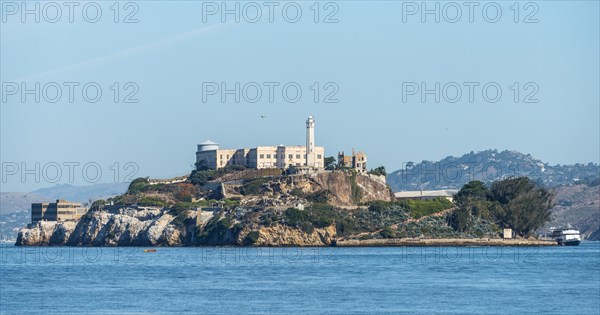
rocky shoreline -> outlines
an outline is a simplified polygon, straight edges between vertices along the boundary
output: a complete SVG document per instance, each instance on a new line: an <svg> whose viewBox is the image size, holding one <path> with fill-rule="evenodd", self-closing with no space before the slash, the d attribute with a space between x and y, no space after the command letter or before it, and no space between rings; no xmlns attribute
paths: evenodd
<svg viewBox="0 0 600 315"><path fill-rule="evenodd" d="M142 177L133 181L125 194L110 199L95 201L86 214L77 221L41 221L32 223L19 231L15 246L98 246L113 247L136 246L142 247L213 246L278 247L282 246L341 247L417 246L555 246L557 242L530 238L502 239L500 228L487 218L482 218L469 213L469 228L458 226L457 206L447 199L399 201L381 178L349 171L337 171L295 176L243 177L249 174L234 171L222 174L211 171L207 173L196 172L186 181L158 183Z"/></svg>
<svg viewBox="0 0 600 315"><path fill-rule="evenodd" d="M256 241L250 244L244 243L243 238L248 236L249 231L242 231L237 237L232 235L222 235L222 242L197 243L188 237L182 237L187 229L182 227L176 227L169 224L172 217L166 214L145 222L123 215L110 215L100 212L79 223L71 222L39 222L21 230L14 246L67 246L84 247L88 246L103 247L127 247L131 246L148 247L179 247L212 246L267 247L420 247L504 247L557 246L557 242L550 240L530 239L472 238L398 238L376 239L347 239L341 238L337 235L335 226L316 229L309 233L301 230L281 225L260 228L257 232Z"/></svg>

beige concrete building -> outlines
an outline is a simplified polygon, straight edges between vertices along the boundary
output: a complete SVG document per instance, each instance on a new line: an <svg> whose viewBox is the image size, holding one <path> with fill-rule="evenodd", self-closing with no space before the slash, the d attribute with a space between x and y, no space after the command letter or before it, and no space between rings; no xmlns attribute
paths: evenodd
<svg viewBox="0 0 600 315"><path fill-rule="evenodd" d="M75 203L64 200L56 200L56 203L32 203L31 208L31 219L32 223L40 221L62 221L77 220L87 212L87 209L79 203Z"/></svg>
<svg viewBox="0 0 600 315"><path fill-rule="evenodd" d="M258 169L273 168L286 169L290 167L309 167L319 169L324 168L325 149L314 145L314 131L315 121L312 115L307 120L306 140L307 146L258 146L254 148L234 149L220 149L219 144L213 142L208 140L198 145L196 156L196 167L198 170L203 169L218 169L229 166L244 166L249 168Z"/></svg>
<svg viewBox="0 0 600 315"><path fill-rule="evenodd" d="M351 157L346 155L343 151L338 153L338 168L351 168L359 172L367 172L367 156L364 152L360 151L361 152L355 153L353 149Z"/></svg>

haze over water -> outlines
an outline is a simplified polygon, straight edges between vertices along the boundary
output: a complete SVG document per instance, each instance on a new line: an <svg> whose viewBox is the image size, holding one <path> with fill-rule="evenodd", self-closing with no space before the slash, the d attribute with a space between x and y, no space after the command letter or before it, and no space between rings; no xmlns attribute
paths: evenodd
<svg viewBox="0 0 600 315"><path fill-rule="evenodd" d="M336 314L399 313L521 314L544 313L569 314L600 314L600 242L584 242L578 247L524 248L397 247L367 248L159 248L156 253L143 253L141 248L94 248L48 247L25 248L1 245L0 314L58 313L127 314L192 312L205 314L320 313Z"/></svg>

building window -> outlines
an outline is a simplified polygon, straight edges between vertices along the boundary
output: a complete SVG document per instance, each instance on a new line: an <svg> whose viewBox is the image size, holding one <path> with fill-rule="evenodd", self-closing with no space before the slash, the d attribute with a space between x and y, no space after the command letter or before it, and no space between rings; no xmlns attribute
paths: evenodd
<svg viewBox="0 0 600 315"><path fill-rule="evenodd" d="M223 159L223 155L221 153L220 158L221 159Z"/></svg>
<svg viewBox="0 0 600 315"><path fill-rule="evenodd" d="M260 158L263 159L264 159L264 154L260 154Z"/></svg>
<svg viewBox="0 0 600 315"><path fill-rule="evenodd" d="M300 154L297 154L296 157L296 159L300 159Z"/></svg>
<svg viewBox="0 0 600 315"><path fill-rule="evenodd" d="M293 154L289 154L288 157L289 159L293 159Z"/></svg>
<svg viewBox="0 0 600 315"><path fill-rule="evenodd" d="M271 159L271 154L267 154L267 159Z"/></svg>
<svg viewBox="0 0 600 315"><path fill-rule="evenodd" d="M317 159L322 159L322 157L319 153L319 155L317 155Z"/></svg>

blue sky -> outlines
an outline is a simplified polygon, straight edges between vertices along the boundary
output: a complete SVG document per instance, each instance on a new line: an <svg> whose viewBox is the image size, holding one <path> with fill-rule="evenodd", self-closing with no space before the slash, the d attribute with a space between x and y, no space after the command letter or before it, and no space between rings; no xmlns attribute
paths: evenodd
<svg viewBox="0 0 600 315"><path fill-rule="evenodd" d="M250 6L237 24L231 15L224 24L219 15L204 15L202 1L135 1L137 23L121 23L134 8L120 6L119 24L114 22L113 2L98 2L103 14L95 24L82 19L81 5L74 9L74 21L70 24L65 6L57 24L45 21L55 16L49 7L37 24L30 15L24 23L19 14L7 14L6 2L2 2L1 45L1 79L6 100L1 101L1 153L3 168L2 191L27 191L53 185L43 173L39 181L32 175L21 176L23 166L42 174L51 163L60 164L62 175L57 183L70 182L64 162L78 162L72 184L87 184L81 173L83 165L96 162L103 172L98 182L121 181L132 169L123 169L126 162L137 164L136 176L167 177L190 172L196 144L210 138L227 148L285 144L295 145L304 143L304 121L310 113L316 116L316 142L325 147L327 155L354 148L368 152L371 167L385 165L388 170L399 169L404 162L438 159L491 148L517 150L553 164L598 162L600 158L599 6L597 1L539 1L536 8L519 6L519 23L515 23L513 2L497 2L503 11L496 24L483 19L482 7L488 3L479 1L470 24L465 6L456 24L444 20L454 17L453 7L442 13L438 24L431 15L423 23L419 14L407 15L409 1L340 1L327 8L320 2L319 23L315 23L313 1L297 1L303 14L295 24L282 19L282 7L290 2L278 2L272 24L267 18L268 8L261 5L263 15L256 24L244 21L255 16ZM203 96L203 82L225 83L228 88L253 82L263 87L259 102L234 102L232 94L222 103L220 94ZM53 81L62 86L62 95L55 104L42 99L37 104L29 94L23 103L20 89L14 96L6 91L15 84L32 88L37 81L42 87ZM452 81L463 88L459 101L452 103L441 97L438 104L430 94L424 103L419 94L403 96L403 83L410 82L433 90L436 81L447 88L447 99L455 97ZM81 86L94 81L103 90L99 102L90 103L81 96ZM299 101L293 104L282 97L281 87L293 81L303 90ZM494 103L484 100L481 88L492 81L503 90L500 99ZM77 82L73 103L68 101L66 82ZM135 88L129 82L137 86L136 103L123 103L124 97ZM269 103L266 82L276 82L274 101ZM466 82L476 82L474 101L469 103ZM336 104L322 101L337 85ZM6 175L5 163L20 166L16 175ZM322 23L323 19L336 10L337 23ZM113 82L119 82L119 102L114 101ZM314 101L314 82L319 82L319 102ZM533 91L537 103L522 102ZM518 103L514 99L515 81L519 87ZM529 14L538 23L523 23ZM441 13L447 3L439 1ZM495 16L489 7L487 19ZM239 2L242 10L248 2Z"/></svg>

